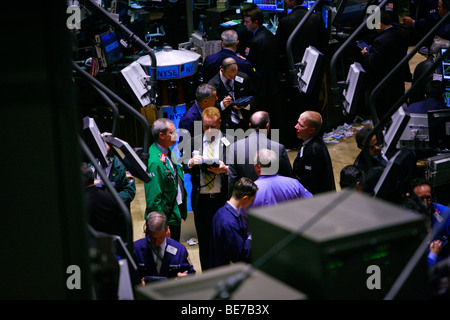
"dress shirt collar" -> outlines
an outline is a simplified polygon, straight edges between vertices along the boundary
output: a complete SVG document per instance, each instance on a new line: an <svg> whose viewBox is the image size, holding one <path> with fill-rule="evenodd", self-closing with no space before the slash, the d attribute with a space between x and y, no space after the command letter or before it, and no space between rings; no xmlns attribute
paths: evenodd
<svg viewBox="0 0 450 320"><path fill-rule="evenodd" d="M158 148L162 151L162 153L166 154L167 156L169 153L169 149L161 146L161 145L157 143Z"/></svg>

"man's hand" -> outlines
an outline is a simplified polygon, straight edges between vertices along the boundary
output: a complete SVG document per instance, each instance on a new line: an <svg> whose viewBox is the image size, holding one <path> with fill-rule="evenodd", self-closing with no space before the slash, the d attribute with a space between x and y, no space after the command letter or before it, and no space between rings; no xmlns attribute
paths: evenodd
<svg viewBox="0 0 450 320"><path fill-rule="evenodd" d="M432 242L431 241L430 247L430 251L436 254L436 255L440 255L439 254L442 248L442 242L440 240L436 240Z"/></svg>
<svg viewBox="0 0 450 320"><path fill-rule="evenodd" d="M195 165L198 165L202 163L203 157L204 156L197 155L195 156L188 161L188 165L190 169L191 168Z"/></svg>
<svg viewBox="0 0 450 320"><path fill-rule="evenodd" d="M228 167L223 161L219 160L219 167L209 167L207 170L216 174L228 173Z"/></svg>
<svg viewBox="0 0 450 320"><path fill-rule="evenodd" d="M402 22L405 26L412 27L413 27L414 23L414 21L411 17L405 16L404 16L402 20Z"/></svg>
<svg viewBox="0 0 450 320"><path fill-rule="evenodd" d="M183 271L185 272L178 272L177 275L178 278L184 277L188 276L188 271Z"/></svg>
<svg viewBox="0 0 450 320"><path fill-rule="evenodd" d="M231 103L233 101L231 96L227 95L229 96L227 96L222 100L224 108L227 108Z"/></svg>

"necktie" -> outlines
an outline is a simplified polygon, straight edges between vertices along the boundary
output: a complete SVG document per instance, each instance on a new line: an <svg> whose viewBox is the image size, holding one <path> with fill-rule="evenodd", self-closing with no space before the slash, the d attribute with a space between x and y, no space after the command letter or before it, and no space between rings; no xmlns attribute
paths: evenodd
<svg viewBox="0 0 450 320"><path fill-rule="evenodd" d="M227 79L226 82L226 88L232 98L234 99L234 94L232 85L232 81L231 79Z"/></svg>
<svg viewBox="0 0 450 320"><path fill-rule="evenodd" d="M171 164L174 171L175 178L178 185L179 191L182 193L180 194L184 194L185 190L184 188L184 184L181 178L178 174L178 172L177 163L172 161L172 152L170 148L168 150L168 155L167 155L169 159Z"/></svg>
<svg viewBox="0 0 450 320"><path fill-rule="evenodd" d="M215 174L209 171L206 171L205 174L204 178L205 182L205 187L208 189L206 190L211 190L214 186L214 182ZM212 144L212 141L209 141L207 149L207 158L209 159L213 159L214 157L214 148Z"/></svg>
<svg viewBox="0 0 450 320"><path fill-rule="evenodd" d="M240 110L231 109L231 119L233 123L238 124L240 121ZM234 89L232 85L232 81L231 79L227 79L226 82L226 88L229 94L232 98L234 100L235 100L234 91Z"/></svg>
<svg viewBox="0 0 450 320"><path fill-rule="evenodd" d="M162 253L162 249L160 246L156 248L156 256L157 254L156 261L156 266L158 274L160 273L160 271L162 263L163 256Z"/></svg>

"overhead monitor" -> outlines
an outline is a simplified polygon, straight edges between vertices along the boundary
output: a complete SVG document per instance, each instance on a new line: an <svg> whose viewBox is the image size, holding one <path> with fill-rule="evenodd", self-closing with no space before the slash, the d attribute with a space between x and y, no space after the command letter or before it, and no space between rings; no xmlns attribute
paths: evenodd
<svg viewBox="0 0 450 320"><path fill-rule="evenodd" d="M406 127L409 121L410 117L407 104L405 103L395 112L391 118L392 121L388 129L384 134L384 144L382 148L383 153L385 154L388 159L392 158L398 150L397 146L398 142Z"/></svg>
<svg viewBox="0 0 450 320"><path fill-rule="evenodd" d="M307 94L311 94L314 89L314 86L319 78L322 70L322 66L324 57L322 53L312 46L310 46L305 50L302 61L299 65L299 71L297 75L298 77L299 90Z"/></svg>
<svg viewBox="0 0 450 320"><path fill-rule="evenodd" d="M107 153L106 146L101 134L94 119L86 116L83 120L83 127L84 139L87 145L92 153L100 162L103 167L108 167Z"/></svg>
<svg viewBox="0 0 450 320"><path fill-rule="evenodd" d="M100 58L104 67L106 67L114 64L123 58L123 54L116 32L107 32L100 35L97 35L96 38L98 44L100 48Z"/></svg>
<svg viewBox="0 0 450 320"><path fill-rule="evenodd" d="M151 88L148 84L149 77L144 70L140 63L134 61L133 63L121 70L121 74L127 84L127 86L133 93L135 97L139 102L142 107L149 105L151 102L150 95L149 93Z"/></svg>
<svg viewBox="0 0 450 320"><path fill-rule="evenodd" d="M365 17L366 13L366 9L368 5L368 0L341 0L332 23L336 28L341 27L354 27L360 25L363 21Z"/></svg>
<svg viewBox="0 0 450 320"><path fill-rule="evenodd" d="M285 9L283 0L253 0L253 3L256 4L259 9L263 11L269 11L284 12Z"/></svg>
<svg viewBox="0 0 450 320"><path fill-rule="evenodd" d="M343 91L344 100L343 104L346 112L351 115L355 114L362 95L364 91L364 83L365 71L362 67L360 63L356 62L350 66L347 76L346 83L346 87Z"/></svg>
<svg viewBox="0 0 450 320"><path fill-rule="evenodd" d="M133 176L138 178L144 182L149 182L151 179L147 171L147 167L142 161L136 153L127 142L115 137L111 136L106 136L105 140L110 146L115 155L117 156Z"/></svg>
<svg viewBox="0 0 450 320"><path fill-rule="evenodd" d="M429 139L430 147L442 150L445 149L450 149L450 107L447 111L446 109L440 110L434 110L428 111L428 119Z"/></svg>

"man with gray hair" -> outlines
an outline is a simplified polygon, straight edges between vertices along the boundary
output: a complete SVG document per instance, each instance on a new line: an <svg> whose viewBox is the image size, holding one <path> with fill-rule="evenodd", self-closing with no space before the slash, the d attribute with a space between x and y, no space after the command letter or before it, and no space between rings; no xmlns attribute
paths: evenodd
<svg viewBox="0 0 450 320"><path fill-rule="evenodd" d="M274 165L278 163L278 159L277 155L274 151L267 149L262 149L257 152L254 165L258 178L255 183L258 187L259 191L252 206L263 206L276 205L281 202L301 198L311 198L313 195L296 179L279 175L276 170L273 169Z"/></svg>
<svg viewBox="0 0 450 320"><path fill-rule="evenodd" d="M238 65L240 71L246 73L251 79L255 84L260 80L260 74L256 71L251 63L236 53L239 41L237 33L235 30L229 29L222 32L221 37L221 43L222 47L221 51L208 55L205 59L202 66L201 71L205 82L209 82L219 71L223 61L226 58L234 58Z"/></svg>
<svg viewBox="0 0 450 320"><path fill-rule="evenodd" d="M331 158L327 147L323 139L321 130L323 122L320 112L309 110L300 114L298 121L295 127L297 138L302 141L299 152L294 161L293 166L293 170L296 178L314 195L324 192L332 191L336 191L334 173Z"/></svg>
<svg viewBox="0 0 450 320"><path fill-rule="evenodd" d="M153 123L152 132L155 142L149 147L148 172L151 178L149 182L144 183L146 203L146 207L145 218L148 212L158 211L166 215L172 238L179 241L181 232L181 222L187 218L186 196L186 192L184 188L184 178L182 165L178 164L176 155L172 154L172 147L176 142L177 135L175 125L171 120L164 118L160 118Z"/></svg>
<svg viewBox="0 0 450 320"><path fill-rule="evenodd" d="M166 215L155 211L148 214L145 225L145 237L134 242L134 254L138 268L139 275L143 284L158 280L177 277L184 277L190 274L195 274L194 268L190 260L188 251L181 243L168 237L169 231Z"/></svg>
<svg viewBox="0 0 450 320"><path fill-rule="evenodd" d="M205 83L198 85L196 92L196 100L192 106L188 109L181 119L179 123L179 128L184 129L188 131L191 137L201 134L201 131L195 134L194 133L195 123L197 120L199 124L199 128L201 128L202 114L203 110L209 107L214 107L217 100L217 90L215 87ZM182 140L180 136L180 143Z"/></svg>
<svg viewBox="0 0 450 320"><path fill-rule="evenodd" d="M224 59L221 65L220 70L208 83L217 89L217 95L219 102L215 105L222 111L222 130L232 129L235 130L239 128L245 130L247 129L250 116L251 101L242 105L233 105L233 102L245 97L253 97L256 93L255 89L249 76L245 73L240 71L236 59L230 57Z"/></svg>

